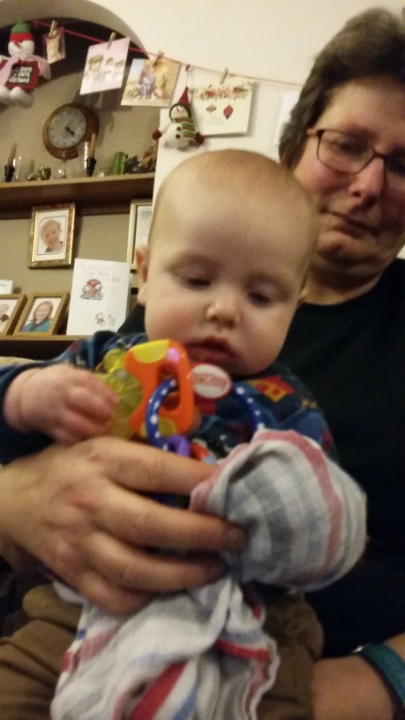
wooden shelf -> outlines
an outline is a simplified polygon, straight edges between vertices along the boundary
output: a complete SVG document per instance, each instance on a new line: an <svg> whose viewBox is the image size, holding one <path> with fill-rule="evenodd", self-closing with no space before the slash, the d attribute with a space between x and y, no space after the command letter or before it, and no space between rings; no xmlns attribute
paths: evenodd
<svg viewBox="0 0 405 720"><path fill-rule="evenodd" d="M14 336L4 336L0 338L0 356L5 357L18 357L36 360L47 360L55 357L64 351L71 343L79 338L79 336L56 335L52 336L47 335L40 337L31 337L27 338Z"/></svg>
<svg viewBox="0 0 405 720"><path fill-rule="evenodd" d="M43 181L0 183L0 219L26 218L31 217L33 206L72 202L76 204L76 212L81 215L124 213L129 212L130 202L134 199L151 199L153 191L154 173L144 173L131 175L68 179Z"/></svg>

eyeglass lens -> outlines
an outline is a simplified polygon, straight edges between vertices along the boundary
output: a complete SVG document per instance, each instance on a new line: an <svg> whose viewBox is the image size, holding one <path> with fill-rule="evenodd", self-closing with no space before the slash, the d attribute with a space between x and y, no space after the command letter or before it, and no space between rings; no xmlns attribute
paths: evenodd
<svg viewBox="0 0 405 720"><path fill-rule="evenodd" d="M387 155L378 154L368 143L365 139L357 136L330 130L321 130L318 135L318 158L324 165L336 170L353 174L360 172L375 157L383 157L385 165L385 178L388 186L399 191L405 192L405 152Z"/></svg>

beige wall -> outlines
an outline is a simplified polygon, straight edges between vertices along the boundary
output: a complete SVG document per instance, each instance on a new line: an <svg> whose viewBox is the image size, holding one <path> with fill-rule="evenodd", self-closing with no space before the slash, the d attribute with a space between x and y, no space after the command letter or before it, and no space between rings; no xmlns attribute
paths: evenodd
<svg viewBox="0 0 405 720"><path fill-rule="evenodd" d="M45 269L37 268L28 268L30 219L23 220L0 220L0 278L5 279L13 279L15 284L15 292L22 292L26 294L33 292L70 291L72 279L72 268ZM74 252L74 257L93 258L107 260L126 261L126 255L128 228L128 215L95 216L76 217L75 229Z"/></svg>
<svg viewBox="0 0 405 720"><path fill-rule="evenodd" d="M120 106L121 90L79 97L78 91L80 87L82 72L78 71L52 80L39 86L35 91L35 101L30 109L0 106L0 164L4 165L12 143L17 141L17 156L21 155L25 161L37 166L42 163L49 165L55 171L61 163L46 151L42 141L42 129L47 117L58 105L70 102L82 102L92 107L99 116L100 128L96 149L97 164L96 173L109 167L115 150L122 150L129 154L141 157L151 142L151 134L159 124L159 110L152 108L129 108ZM56 290L69 291L72 277L72 269L28 269L30 220L0 220L0 279L14 279L16 291L25 293ZM128 215L77 216L75 227L75 257L92 258L126 261ZM68 172L73 175L80 171L78 160L72 160L67 163Z"/></svg>

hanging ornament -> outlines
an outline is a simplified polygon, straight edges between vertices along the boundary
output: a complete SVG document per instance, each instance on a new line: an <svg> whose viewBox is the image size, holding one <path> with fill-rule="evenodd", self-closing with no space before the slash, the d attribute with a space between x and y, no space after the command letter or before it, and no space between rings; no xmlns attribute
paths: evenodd
<svg viewBox="0 0 405 720"><path fill-rule="evenodd" d="M223 113L226 119L228 120L231 116L233 114L234 110L232 106L228 104L226 108L224 108Z"/></svg>
<svg viewBox="0 0 405 720"><path fill-rule="evenodd" d="M34 95L30 92L36 88L39 74L50 80L50 68L48 62L43 58L34 54L35 45L33 36L28 24L24 22L18 22L12 27L8 47L10 58L3 59L0 63L0 103L7 105L15 104L24 107L30 107L34 101Z"/></svg>
<svg viewBox="0 0 405 720"><path fill-rule="evenodd" d="M186 86L178 102L171 106L169 112L169 123L155 130L152 135L153 139L157 140L162 139L165 145L178 149L185 148L190 144L200 145L204 142L204 138L196 129L192 114L189 96L188 87Z"/></svg>

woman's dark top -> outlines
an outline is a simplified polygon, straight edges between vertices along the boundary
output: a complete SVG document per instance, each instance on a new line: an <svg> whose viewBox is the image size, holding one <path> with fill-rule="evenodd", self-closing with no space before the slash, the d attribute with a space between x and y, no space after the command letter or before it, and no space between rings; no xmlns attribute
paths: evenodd
<svg viewBox="0 0 405 720"><path fill-rule="evenodd" d="M326 630L326 649L329 654L345 653L357 645L384 640L405 630L405 262L397 259L384 273L378 284L368 294L342 304L325 306L305 304L297 311L280 358L309 386L324 411L338 449L341 464L363 487L368 496L369 532L371 541L364 559L348 576L326 590L309 596Z"/></svg>

